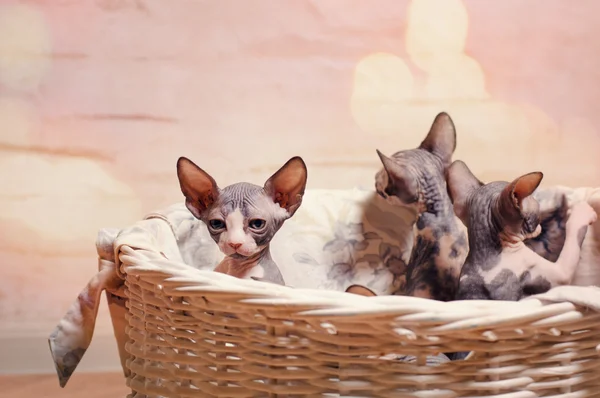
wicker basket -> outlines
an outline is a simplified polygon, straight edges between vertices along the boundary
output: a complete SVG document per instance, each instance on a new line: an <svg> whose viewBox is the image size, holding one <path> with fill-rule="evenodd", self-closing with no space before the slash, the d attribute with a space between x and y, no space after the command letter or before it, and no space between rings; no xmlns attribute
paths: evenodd
<svg viewBox="0 0 600 398"><path fill-rule="evenodd" d="M487 396L509 398L547 397L600 397L600 360L597 347L600 343L600 313L584 303L600 303L600 288L558 288L562 300L530 299L519 302L480 301L447 303L400 296L365 297L340 292L288 288L194 269L183 264L167 260L156 253L123 246L120 252L120 272L126 283L128 335L126 366L131 371L126 382L132 390L130 397L291 397L324 396L383 397L472 397ZM426 359L428 355L456 351L474 351L466 360L431 365ZM394 355L415 355L413 362L396 360Z"/></svg>

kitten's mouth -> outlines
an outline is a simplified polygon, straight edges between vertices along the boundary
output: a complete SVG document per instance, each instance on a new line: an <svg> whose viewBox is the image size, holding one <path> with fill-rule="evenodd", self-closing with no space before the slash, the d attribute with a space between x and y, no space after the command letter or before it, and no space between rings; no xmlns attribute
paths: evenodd
<svg viewBox="0 0 600 398"><path fill-rule="evenodd" d="M260 248L260 250L252 251L254 252L241 253L237 250L230 254L224 253L228 256L234 259L239 260L252 258L256 256L263 251L264 248Z"/></svg>
<svg viewBox="0 0 600 398"><path fill-rule="evenodd" d="M243 255L237 252L235 252L229 256L235 259L243 259L249 257L244 255Z"/></svg>

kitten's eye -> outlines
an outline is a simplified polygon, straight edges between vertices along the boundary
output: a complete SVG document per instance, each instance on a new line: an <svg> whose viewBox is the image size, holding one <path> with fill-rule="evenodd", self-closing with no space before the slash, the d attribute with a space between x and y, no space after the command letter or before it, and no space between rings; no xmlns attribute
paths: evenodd
<svg viewBox="0 0 600 398"><path fill-rule="evenodd" d="M266 221L261 219L252 219L254 220L250 220L249 224L248 224L251 229L258 230L262 229L266 224Z"/></svg>
<svg viewBox="0 0 600 398"><path fill-rule="evenodd" d="M213 219L209 221L209 224L212 229L217 230L224 229L225 227L225 223L221 220L217 219Z"/></svg>

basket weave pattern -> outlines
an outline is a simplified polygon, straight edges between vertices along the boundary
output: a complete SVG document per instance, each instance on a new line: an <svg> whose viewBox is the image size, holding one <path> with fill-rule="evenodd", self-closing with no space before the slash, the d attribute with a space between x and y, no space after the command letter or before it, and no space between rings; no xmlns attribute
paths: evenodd
<svg viewBox="0 0 600 398"><path fill-rule="evenodd" d="M194 269L165 259L156 253L122 247L120 256L121 270L127 286L129 335L127 366L131 372L127 382L132 391L131 397L296 397L319 396L404 397L470 397L487 396L509 398L545 397L600 397L600 358L596 347L600 344L600 314L567 302L546 305L535 299L518 302L479 301L446 303L410 297L388 296L370 298L339 292L287 288ZM476 351L468 360L430 365L426 356L456 351ZM396 360L393 355L414 355L417 360L410 362Z"/></svg>

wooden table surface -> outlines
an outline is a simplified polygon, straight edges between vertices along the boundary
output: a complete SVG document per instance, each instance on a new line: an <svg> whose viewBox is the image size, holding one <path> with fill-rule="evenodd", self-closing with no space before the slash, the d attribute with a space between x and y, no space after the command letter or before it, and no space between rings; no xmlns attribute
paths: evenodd
<svg viewBox="0 0 600 398"><path fill-rule="evenodd" d="M118 373L75 373L70 380L66 387L62 390L59 386L57 376L53 374L35 375L0 375L0 396L14 398L125 398L130 391L127 389L123 375Z"/></svg>

